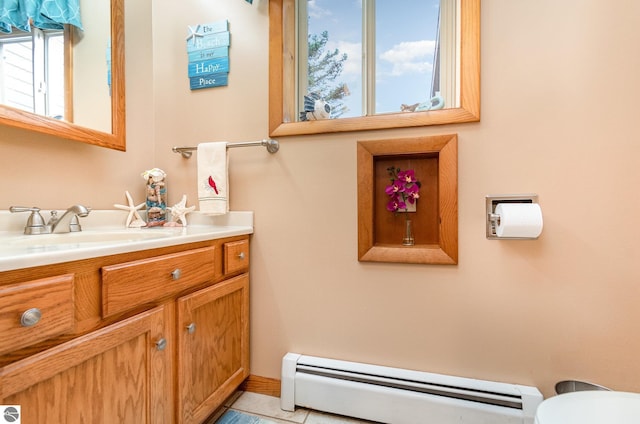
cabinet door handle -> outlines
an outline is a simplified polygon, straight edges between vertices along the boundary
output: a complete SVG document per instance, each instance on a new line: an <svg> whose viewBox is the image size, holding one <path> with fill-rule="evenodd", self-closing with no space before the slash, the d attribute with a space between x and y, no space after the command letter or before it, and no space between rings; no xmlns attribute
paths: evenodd
<svg viewBox="0 0 640 424"><path fill-rule="evenodd" d="M172 279L174 280L178 280L181 276L181 270L178 268L175 269L175 270L171 272Z"/></svg>
<svg viewBox="0 0 640 424"><path fill-rule="evenodd" d="M196 324L194 323L190 323L190 324L186 326L186 328L189 334L193 334L195 332L196 328Z"/></svg>
<svg viewBox="0 0 640 424"><path fill-rule="evenodd" d="M167 342L165 338L161 338L157 341L156 342L156 347L158 351L162 351L166 348L167 344Z"/></svg>
<svg viewBox="0 0 640 424"><path fill-rule="evenodd" d="M244 252L240 252L237 256L240 260L244 260L245 258L245 254Z"/></svg>
<svg viewBox="0 0 640 424"><path fill-rule="evenodd" d="M37 308L30 308L24 312L21 316L20 322L23 327L29 327L33 326L39 322L42 316L41 310Z"/></svg>

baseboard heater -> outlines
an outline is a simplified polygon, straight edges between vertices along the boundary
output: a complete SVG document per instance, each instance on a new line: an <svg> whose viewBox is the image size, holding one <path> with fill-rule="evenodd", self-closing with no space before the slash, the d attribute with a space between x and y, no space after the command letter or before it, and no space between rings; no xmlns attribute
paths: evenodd
<svg viewBox="0 0 640 424"><path fill-rule="evenodd" d="M287 352L283 359L281 386L281 409L293 412L296 406L383 423L396 424L533 424L535 411L544 398L536 387L466 378L309 356Z"/></svg>

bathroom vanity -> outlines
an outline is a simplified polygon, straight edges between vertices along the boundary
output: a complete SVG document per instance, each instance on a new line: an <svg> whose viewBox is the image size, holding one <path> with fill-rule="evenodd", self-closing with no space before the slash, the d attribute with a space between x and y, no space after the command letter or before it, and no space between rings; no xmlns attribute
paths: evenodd
<svg viewBox="0 0 640 424"><path fill-rule="evenodd" d="M157 238L146 235L125 240L121 236L109 238L105 230L104 242L93 240L90 231L75 245L65 239L66 247L36 243L35 239L19 238L29 246L12 261L6 259L13 253L0 252L0 405L21 405L22 422L73 423L201 423L249 376L249 237L253 231L252 214L250 224L161 230ZM38 265L25 267L29 261ZM19 264L11 270L10 262Z"/></svg>

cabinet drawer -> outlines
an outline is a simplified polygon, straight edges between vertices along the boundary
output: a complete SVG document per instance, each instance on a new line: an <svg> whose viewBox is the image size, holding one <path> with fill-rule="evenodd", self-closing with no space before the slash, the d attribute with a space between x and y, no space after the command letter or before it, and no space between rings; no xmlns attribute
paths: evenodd
<svg viewBox="0 0 640 424"><path fill-rule="evenodd" d="M0 346L0 354L26 347L56 336L71 332L74 328L74 297L73 286L74 278L73 274L68 274L4 286L0 286L0 339L4 341Z"/></svg>
<svg viewBox="0 0 640 424"><path fill-rule="evenodd" d="M248 270L249 266L249 240L241 240L237 241L224 243L224 270L225 274L230 274L239 271Z"/></svg>
<svg viewBox="0 0 640 424"><path fill-rule="evenodd" d="M109 266L102 267L102 314L106 317L149 303L213 279L215 272L215 246L202 248Z"/></svg>

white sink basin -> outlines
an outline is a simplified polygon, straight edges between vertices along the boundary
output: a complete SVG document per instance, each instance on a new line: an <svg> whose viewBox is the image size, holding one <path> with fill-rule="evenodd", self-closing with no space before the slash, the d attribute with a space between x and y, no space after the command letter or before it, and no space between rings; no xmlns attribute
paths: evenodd
<svg viewBox="0 0 640 424"><path fill-rule="evenodd" d="M130 242L155 239L169 237L173 235L177 235L181 233L181 229L147 229L141 230L133 229L131 230L123 230L85 231L70 233L47 234L37 235L26 235L10 238L5 243L10 246L19 246L26 247L30 246L67 245L72 244L76 245L83 244L115 242Z"/></svg>

